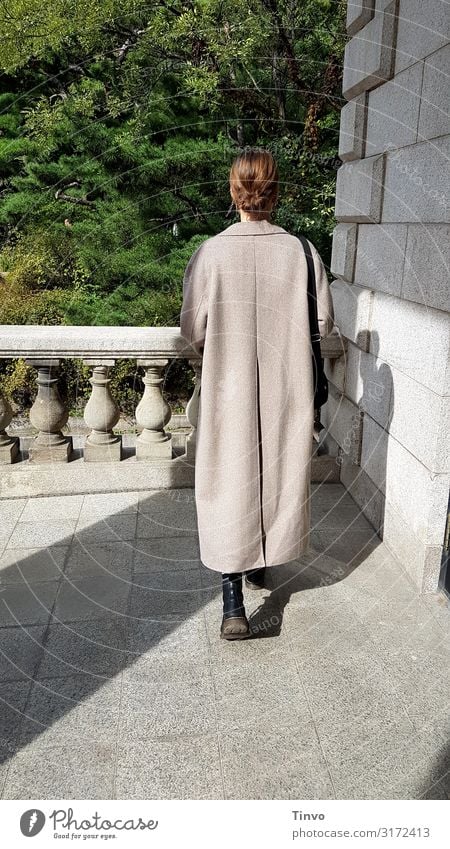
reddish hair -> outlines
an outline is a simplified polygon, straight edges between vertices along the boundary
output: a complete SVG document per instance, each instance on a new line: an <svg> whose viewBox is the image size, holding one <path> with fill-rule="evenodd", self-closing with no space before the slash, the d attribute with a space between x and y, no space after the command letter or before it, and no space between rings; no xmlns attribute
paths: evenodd
<svg viewBox="0 0 450 849"><path fill-rule="evenodd" d="M233 162L230 172L230 192L236 207L246 212L268 213L278 198L279 182L278 168L275 160L269 151L261 148L246 148Z"/></svg>

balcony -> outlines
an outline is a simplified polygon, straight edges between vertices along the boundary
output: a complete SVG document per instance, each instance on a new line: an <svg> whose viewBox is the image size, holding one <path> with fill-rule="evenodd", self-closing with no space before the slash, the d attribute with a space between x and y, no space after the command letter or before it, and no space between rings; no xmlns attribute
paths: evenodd
<svg viewBox="0 0 450 849"><path fill-rule="evenodd" d="M448 798L447 722L449 617L442 599L435 594L421 595L400 563L381 540L336 475L337 458L319 453L313 461L311 553L270 570L265 590L245 593L252 638L236 645L219 640L221 609L220 574L206 569L199 558L193 473L200 363L174 329L2 327L0 357L25 357L37 369L38 395L30 418L35 434L17 436L6 400L1 408L0 587L0 792L3 799L83 799L238 798L263 799ZM67 433L67 409L55 389L59 364L64 357L79 357L92 366L92 396L85 409L87 436ZM109 389L109 371L117 358L130 357L143 367L144 390L136 410L136 434L121 437L114 432L118 411ZM164 372L172 358L186 357L197 378L185 417L172 419L162 391ZM342 356L344 341L331 337L323 342L324 357Z"/></svg>

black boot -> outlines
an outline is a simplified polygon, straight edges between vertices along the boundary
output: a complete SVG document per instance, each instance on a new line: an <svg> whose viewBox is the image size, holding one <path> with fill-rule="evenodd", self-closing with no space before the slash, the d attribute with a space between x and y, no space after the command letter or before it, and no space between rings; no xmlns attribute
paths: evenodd
<svg viewBox="0 0 450 849"><path fill-rule="evenodd" d="M246 615L244 605L242 587L242 573L222 573L223 602L223 617L220 634L221 638L229 640L243 639L248 636L250 632L249 625Z"/></svg>
<svg viewBox="0 0 450 849"><path fill-rule="evenodd" d="M262 567L256 569L245 571L245 583L248 588L254 589L258 590L264 588L265 583L265 579L266 567Z"/></svg>

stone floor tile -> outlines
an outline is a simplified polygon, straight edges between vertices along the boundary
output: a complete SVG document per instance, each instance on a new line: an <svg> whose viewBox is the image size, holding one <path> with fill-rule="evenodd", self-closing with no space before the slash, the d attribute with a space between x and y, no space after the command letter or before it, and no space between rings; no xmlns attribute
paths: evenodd
<svg viewBox="0 0 450 849"><path fill-rule="evenodd" d="M8 799L97 799L106 799L113 798L113 784L115 753L115 744L81 739L69 739L52 743L45 740L38 742L19 751L12 759L6 782L3 791L3 798Z"/></svg>
<svg viewBox="0 0 450 849"><path fill-rule="evenodd" d="M371 577L367 576L365 580L360 580L358 575L353 580L351 575L345 581L345 588L349 597L357 607L361 616L367 614L369 619L379 606L388 608L392 603L412 604L419 599L419 595L408 579L402 572L398 572Z"/></svg>
<svg viewBox="0 0 450 849"><path fill-rule="evenodd" d="M61 622L71 622L106 618L113 619L126 616L128 597L131 585L128 579L117 576L107 576L106 575L69 580L64 578L57 598L53 616L52 625Z"/></svg>
<svg viewBox="0 0 450 849"><path fill-rule="evenodd" d="M313 552L302 557L299 562L295 561L290 564L271 568L267 580L268 587L283 604L289 603L293 606L306 607L310 605L328 607L337 603L348 602L351 598L347 588L345 579L347 572L346 565L320 552Z"/></svg>
<svg viewBox="0 0 450 849"><path fill-rule="evenodd" d="M27 680L22 681L6 682L0 682L0 744L3 748L3 755L10 756L9 755L16 745L20 728L26 709L26 703L31 687L31 682Z"/></svg>
<svg viewBox="0 0 450 849"><path fill-rule="evenodd" d="M129 664L130 657L126 647L125 619L113 622L105 618L97 621L75 622L68 624L55 624L49 626L40 664L36 673L37 678L64 676L75 674L90 674L98 677L100 686L101 678L108 678Z"/></svg>
<svg viewBox="0 0 450 849"><path fill-rule="evenodd" d="M125 737L119 741L115 792L116 798L141 799L223 799L223 788L220 767L220 756L217 735L206 736L190 737L181 736L163 739L148 739L144 741L135 741Z"/></svg>
<svg viewBox="0 0 450 849"><path fill-rule="evenodd" d="M83 500L83 495L66 495L60 496L37 497L29 498L20 516L19 522L48 522L53 523L58 516L62 521L69 520L77 520L80 512Z"/></svg>
<svg viewBox="0 0 450 849"><path fill-rule="evenodd" d="M441 779L437 778L433 778L433 780L427 782L427 786L422 791L417 798L423 799L446 800L450 800L450 789L449 772Z"/></svg>
<svg viewBox="0 0 450 849"><path fill-rule="evenodd" d="M31 687L31 681L24 680L19 682L6 682L0 683L0 796L2 795L11 762L18 748L18 736L27 698Z"/></svg>
<svg viewBox="0 0 450 849"><path fill-rule="evenodd" d="M198 530L195 500L191 489L158 491L149 495L142 493L139 502L139 511L137 531L138 538L164 537L196 535Z"/></svg>
<svg viewBox="0 0 450 849"><path fill-rule="evenodd" d="M113 515L122 515L132 513L136 513L138 509L140 496L140 492L111 492L113 493L91 494L85 495L79 518L81 523L94 519L103 518L107 518Z"/></svg>
<svg viewBox="0 0 450 849"><path fill-rule="evenodd" d="M121 679L117 677L105 681L93 675L84 674L55 678L42 679L33 683L20 731L19 742L21 746L34 745L37 737L40 744L84 740L110 743L116 739L120 705Z"/></svg>
<svg viewBox="0 0 450 849"><path fill-rule="evenodd" d="M231 734L220 735L221 758L225 789L225 797L229 799L330 799L335 798L334 791L327 765L322 755L313 722L304 720L302 724L293 727L271 728L263 730L237 730Z"/></svg>
<svg viewBox="0 0 450 849"><path fill-rule="evenodd" d="M43 624L49 621L59 585L57 581L42 582L23 584L14 584L5 586L0 595L0 627L23 625Z"/></svg>
<svg viewBox="0 0 450 849"><path fill-rule="evenodd" d="M405 708L403 697L397 686L388 664L379 659L376 646L365 643L360 649L349 650L346 646L338 646L324 655L318 664L316 657L297 656L296 660L315 722L319 728L323 722L339 723L341 716L353 717L354 721L381 705L390 705L402 713Z"/></svg>
<svg viewBox="0 0 450 849"><path fill-rule="evenodd" d="M371 531L366 528L362 529L355 529L354 527L338 529L320 526L311 532L311 540L315 549L340 562L347 566L353 563L358 564L379 547L381 542L374 529Z"/></svg>
<svg viewBox="0 0 450 849"><path fill-rule="evenodd" d="M449 788L448 779L450 764L447 746L440 740L436 740L420 734L399 722L396 726L385 728L376 745L358 749L350 759L340 768L332 763L330 769L339 799L420 799L440 782Z"/></svg>
<svg viewBox="0 0 450 849"><path fill-rule="evenodd" d="M119 736L145 740L151 737L159 737L169 735L185 735L206 734L216 730L216 721L214 707L214 694L211 681L207 678L198 681L193 688L189 682L182 686L180 681L176 680L153 682L141 676L138 681L129 676L125 676L123 682Z"/></svg>
<svg viewBox="0 0 450 849"><path fill-rule="evenodd" d="M171 522L165 515L163 510L159 513L138 513L136 534L138 540L179 536L184 537L190 535L196 540L198 532L194 520L177 523L173 518Z"/></svg>
<svg viewBox="0 0 450 849"><path fill-rule="evenodd" d="M133 567L134 541L96 542L83 542L77 538L71 546L65 569L65 575L72 580L77 578L90 577L117 576L131 580Z"/></svg>
<svg viewBox="0 0 450 849"><path fill-rule="evenodd" d="M76 520L61 520L52 522L45 521L39 522L18 522L8 541L7 548L14 549L23 548L27 549L34 548L42 548L52 546L62 546L71 544L76 524Z"/></svg>
<svg viewBox="0 0 450 849"><path fill-rule="evenodd" d="M157 490L141 492L139 496L139 512L152 513L156 510L161 510L187 514L190 510L191 515L196 514L196 505L194 489L191 486L186 488L177 488L165 490L161 489Z"/></svg>
<svg viewBox="0 0 450 849"><path fill-rule="evenodd" d="M164 571L197 568L200 564L198 539L194 536L172 537L136 540L134 544L134 572Z"/></svg>
<svg viewBox="0 0 450 849"><path fill-rule="evenodd" d="M28 499L24 498L14 499L2 499L0 501L0 524L2 525L8 522L12 522L14 523L18 521L27 503Z"/></svg>
<svg viewBox="0 0 450 849"><path fill-rule="evenodd" d="M424 719L439 712L440 707L448 701L450 692L450 673L449 650L443 650L427 654L403 651L396 654L391 650L383 650L385 655L390 674L398 693L401 695L409 716L416 728L420 729Z"/></svg>
<svg viewBox="0 0 450 849"><path fill-rule="evenodd" d="M0 552L4 549L8 543L18 521L28 500L26 499L0 499Z"/></svg>
<svg viewBox="0 0 450 849"><path fill-rule="evenodd" d="M305 720L310 721L311 715L306 697L297 672L295 662L286 659L280 663L278 658L266 658L255 663L249 659L236 658L235 663L224 663L222 658L211 661L211 669L216 701L216 708L218 725L221 732L233 732L237 729L259 729L263 735L267 729L286 727L295 729Z"/></svg>
<svg viewBox="0 0 450 849"><path fill-rule="evenodd" d="M43 653L42 642L46 625L36 626L19 626L2 629L0 640L0 681L6 681L29 680L33 675L39 663Z"/></svg>
<svg viewBox="0 0 450 849"><path fill-rule="evenodd" d="M209 657L207 653L200 651L190 655L178 654L160 654L156 647L140 655L134 654L123 671L124 680L132 681L137 688L141 679L146 679L153 683L178 682L182 687L195 686L209 677Z"/></svg>
<svg viewBox="0 0 450 849"><path fill-rule="evenodd" d="M138 619L133 620L129 616L125 621L125 629L126 645L132 659L138 660L140 656L153 650L157 650L159 657L165 657L175 655L186 657L207 656L209 649L206 637L206 631L203 614L201 612L188 618L168 617L163 620L153 619L146 620Z"/></svg>
<svg viewBox="0 0 450 849"><path fill-rule="evenodd" d="M136 513L124 513L126 514L113 515L96 518L93 516L84 518L78 521L75 531L75 541L81 544L87 544L95 542L100 542L119 543L122 541L134 540L136 531Z"/></svg>
<svg viewBox="0 0 450 849"><path fill-rule="evenodd" d="M57 580L61 577L69 546L53 546L46 548L30 548L6 549L0 557L0 586L12 584L21 584L29 582L36 582Z"/></svg>
<svg viewBox="0 0 450 849"><path fill-rule="evenodd" d="M128 613L131 619L141 619L145 620L179 614L187 617L201 610L207 602L208 593L199 586L200 581L198 570L172 571L146 574L142 573L135 575L130 595L130 600Z"/></svg>
<svg viewBox="0 0 450 849"><path fill-rule="evenodd" d="M191 592L198 592L199 597L206 596L204 589L201 584L200 579L200 571L198 567L173 570L152 571L149 573L136 573L133 578L133 588L135 588L137 593L141 591L156 592L169 595L178 593Z"/></svg>
<svg viewBox="0 0 450 849"><path fill-rule="evenodd" d="M440 591L435 593L428 593L421 596L421 599L424 605L429 609L433 616L440 626L448 634L450 634L450 598L447 598L443 592Z"/></svg>
<svg viewBox="0 0 450 849"><path fill-rule="evenodd" d="M337 529L358 530L367 530L368 534L373 534L374 529L355 502L350 503L346 498L336 502L331 501L327 503L322 498L313 496L311 502L311 529L317 531L332 528Z"/></svg>
<svg viewBox="0 0 450 849"><path fill-rule="evenodd" d="M316 725L322 750L333 774L340 783L352 774L362 779L365 766L369 761L384 758L391 748L395 749L399 741L404 740L405 736L409 739L414 732L414 728L405 711L399 711L396 705L380 702L373 705L371 710L362 713L356 717L343 714L334 721L328 720L324 717Z"/></svg>
<svg viewBox="0 0 450 849"><path fill-rule="evenodd" d="M322 608L316 612L311 608L300 609L296 607L287 606L285 612L285 620L290 640L290 645L294 658L314 658L316 663L320 663L323 657L332 652L354 651L370 641L371 637L370 633L355 616L351 605L343 603L334 607L330 606L329 610Z"/></svg>
<svg viewBox="0 0 450 849"><path fill-rule="evenodd" d="M418 632L423 634L432 632L436 632L436 621L428 607L424 605L420 597L402 598L387 598L381 599L371 598L369 603L366 597L362 591L358 598L358 614L361 620L367 628L380 637L384 634L387 636L390 630L391 635L401 632L411 634Z"/></svg>

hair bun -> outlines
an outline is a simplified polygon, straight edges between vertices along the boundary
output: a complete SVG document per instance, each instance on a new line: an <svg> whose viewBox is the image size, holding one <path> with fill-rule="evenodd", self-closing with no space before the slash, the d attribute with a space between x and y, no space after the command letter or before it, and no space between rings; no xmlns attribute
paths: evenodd
<svg viewBox="0 0 450 849"><path fill-rule="evenodd" d="M269 211L274 205L278 196L278 170L277 165L272 155L269 151L258 148L250 148L241 153L233 162L230 173L230 192L237 208L247 212L258 212Z"/></svg>

